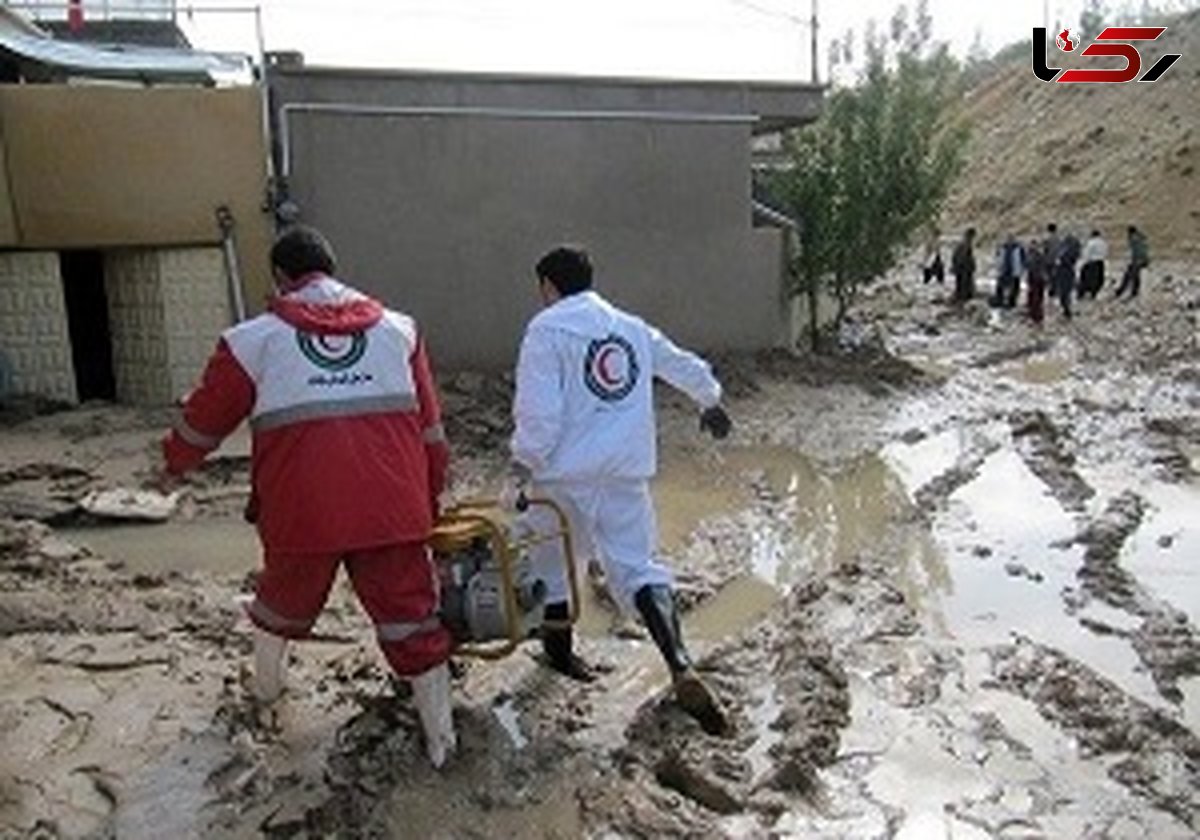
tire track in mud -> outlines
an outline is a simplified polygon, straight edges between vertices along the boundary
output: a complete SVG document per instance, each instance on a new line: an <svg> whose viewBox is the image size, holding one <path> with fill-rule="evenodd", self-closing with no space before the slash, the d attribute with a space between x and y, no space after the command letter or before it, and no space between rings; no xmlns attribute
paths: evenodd
<svg viewBox="0 0 1200 840"><path fill-rule="evenodd" d="M990 649L993 680L989 686L1009 691L1034 702L1042 715L1076 738L1085 757L1118 758L1107 770L1111 778L1172 815L1192 829L1200 831L1200 803L1195 792L1200 789L1200 739L1177 721L1125 693L1116 685L1055 650L1021 638L1014 644Z"/></svg>
<svg viewBox="0 0 1200 840"><path fill-rule="evenodd" d="M1139 528L1147 510L1147 502L1134 491L1127 491L1112 499L1101 514L1084 525L1072 541L1085 547L1083 563L1077 574L1084 594L1142 619L1142 624L1128 634L1133 648L1152 675L1159 693L1173 704L1180 704L1184 698L1178 684L1181 679L1200 675L1200 639L1186 614L1152 595L1119 561L1125 543Z"/></svg>

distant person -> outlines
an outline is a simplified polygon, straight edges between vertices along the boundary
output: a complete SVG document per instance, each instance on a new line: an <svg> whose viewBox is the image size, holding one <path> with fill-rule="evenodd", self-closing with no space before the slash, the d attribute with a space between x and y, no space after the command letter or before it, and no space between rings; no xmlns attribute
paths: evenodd
<svg viewBox="0 0 1200 840"><path fill-rule="evenodd" d="M1042 252L1047 264L1045 277L1048 291L1051 296L1057 296L1057 277L1053 267L1057 264L1061 250L1061 240L1056 223L1049 223L1046 228L1046 236L1042 243Z"/></svg>
<svg viewBox="0 0 1200 840"><path fill-rule="evenodd" d="M1115 298L1120 298L1128 288L1131 298L1137 297L1140 291L1141 272L1150 262L1148 242L1144 234L1135 225L1129 225L1127 234L1130 256L1122 281L1115 293Z"/></svg>
<svg viewBox="0 0 1200 840"><path fill-rule="evenodd" d="M1079 296L1081 300L1087 297L1095 299L1104 283L1105 275L1105 262L1107 258L1108 248L1107 243L1098 229L1094 229L1084 245L1081 257L1082 266L1080 273Z"/></svg>
<svg viewBox="0 0 1200 840"><path fill-rule="evenodd" d="M1053 285L1055 289L1055 293L1061 305L1063 317L1068 320L1072 318L1071 304L1076 282L1076 265L1080 257L1082 247L1079 239L1072 234L1068 233L1059 242L1058 252L1052 270L1054 274Z"/></svg>
<svg viewBox="0 0 1200 840"><path fill-rule="evenodd" d="M1026 273L1027 254L1023 245L1010 232L998 250L997 259L999 267L993 305L1003 308L1012 308L1016 306L1019 295L1021 279Z"/></svg>
<svg viewBox="0 0 1200 840"><path fill-rule="evenodd" d="M975 291L975 280L976 262L973 249L976 232L975 228L971 227L966 230L963 237L954 248L951 260L951 270L954 275L955 281L954 302L963 303L973 298Z"/></svg>
<svg viewBox="0 0 1200 840"><path fill-rule="evenodd" d="M922 267L923 281L926 284L935 279L940 284L944 284L945 274L945 266L943 261L939 242L935 234L927 245L925 256Z"/></svg>
<svg viewBox="0 0 1200 840"><path fill-rule="evenodd" d="M1027 284L1027 312L1031 320L1035 325L1040 327L1044 319L1044 303L1050 264L1047 255L1047 241L1031 240L1027 254L1027 265L1028 271Z"/></svg>

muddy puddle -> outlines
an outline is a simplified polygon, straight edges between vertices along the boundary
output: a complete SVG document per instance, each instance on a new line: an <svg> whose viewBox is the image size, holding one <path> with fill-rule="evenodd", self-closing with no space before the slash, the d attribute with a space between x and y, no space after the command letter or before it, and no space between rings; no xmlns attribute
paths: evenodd
<svg viewBox="0 0 1200 840"><path fill-rule="evenodd" d="M224 575L237 575L255 569L260 561L261 549L256 532L252 527L238 520L215 519L202 521L175 521L159 524L113 525L82 528L60 529L56 533L71 544L87 549L91 554L120 563L130 572L144 574L175 572L207 572Z"/></svg>
<svg viewBox="0 0 1200 840"><path fill-rule="evenodd" d="M883 455L901 477L909 496L919 501L946 476L954 476L933 514L930 533L933 556L925 564L943 567L942 587L933 587L923 604L929 625L960 641L975 646L1004 644L1019 636L1058 649L1151 706L1179 715L1186 725L1197 727L1197 680L1182 685L1182 703L1168 703L1131 642L1144 617L1082 594L1079 573L1084 564L1085 547L1073 541L1081 525L1080 513L1068 511L1008 442L1001 426L985 424L968 430L955 428L909 444L897 443L887 447ZM1200 494L1194 486L1155 484L1142 488L1150 510L1121 550L1119 564L1166 601L1195 618L1196 602L1200 595L1200 575L1188 558L1200 556L1195 512L1200 509Z"/></svg>

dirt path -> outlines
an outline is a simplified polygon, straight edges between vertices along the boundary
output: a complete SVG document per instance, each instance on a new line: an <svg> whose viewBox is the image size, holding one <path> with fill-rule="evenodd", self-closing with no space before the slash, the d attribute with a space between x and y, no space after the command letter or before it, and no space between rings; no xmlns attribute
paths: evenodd
<svg viewBox="0 0 1200 840"><path fill-rule="evenodd" d="M1041 333L980 307L951 312L936 289L884 283L871 297L857 330L867 346L834 360L800 360L776 354L721 362L739 429L729 446L699 438L693 415L671 397L663 403L663 472L656 486L664 551L679 571L688 633L708 675L735 712L733 737L709 738L665 701L666 677L648 641L593 601L583 624L584 652L606 670L597 686L555 680L524 649L500 666L465 663L454 690L463 749L441 774L426 768L404 687L392 685L369 642L371 630L342 586L318 626L321 640L292 649L286 700L261 710L247 696L248 635L234 604L257 560L253 533L237 519L247 485L244 438L197 479L170 525L109 528L80 515L76 502L85 491L139 479L162 416L100 408L38 418L0 432L0 674L0 837L449 837L1190 837L1200 830L1200 577L1193 560L1200 555L1198 285L1194 270L1164 264L1147 278L1145 298L1132 305L1091 304L1069 325L1052 320ZM506 383L462 374L444 383L464 496L495 486L505 432Z"/></svg>

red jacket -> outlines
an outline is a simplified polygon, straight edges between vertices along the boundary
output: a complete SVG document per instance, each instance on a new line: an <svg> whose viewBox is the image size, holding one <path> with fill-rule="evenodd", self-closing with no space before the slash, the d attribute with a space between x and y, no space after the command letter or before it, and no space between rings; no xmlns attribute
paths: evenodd
<svg viewBox="0 0 1200 840"><path fill-rule="evenodd" d="M440 408L424 344L410 319L322 274L303 278L291 292L273 298L267 313L224 332L198 386L187 398L179 422L162 443L169 471L177 475L193 468L248 416L252 432L252 486L258 505L258 528L266 550L291 553L331 553L427 539L433 523L437 497L444 488L449 452L440 421Z"/></svg>

